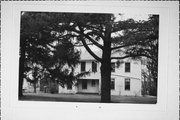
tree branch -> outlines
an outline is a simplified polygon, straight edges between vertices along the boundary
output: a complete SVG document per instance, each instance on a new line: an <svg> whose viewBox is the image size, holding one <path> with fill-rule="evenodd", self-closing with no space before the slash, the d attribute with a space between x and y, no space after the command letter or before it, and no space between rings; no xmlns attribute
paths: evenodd
<svg viewBox="0 0 180 120"><path fill-rule="evenodd" d="M102 30L102 26L100 30L100 26L96 26L95 24L95 26L89 25L86 24L87 28L94 29L95 29L102 33L105 31Z"/></svg>
<svg viewBox="0 0 180 120"><path fill-rule="evenodd" d="M92 31L87 33L87 35L96 35L102 38L102 39L106 38L102 35L104 34L102 34L98 31L94 30Z"/></svg>
<svg viewBox="0 0 180 120"><path fill-rule="evenodd" d="M81 47L85 45L82 44L74 44L75 47ZM89 43L86 45L95 45L93 43Z"/></svg>
<svg viewBox="0 0 180 120"><path fill-rule="evenodd" d="M83 44L86 49L97 61L101 62L103 60L99 57L93 52L92 51L87 44L85 40L85 39L82 38L81 40Z"/></svg>
<svg viewBox="0 0 180 120"><path fill-rule="evenodd" d="M84 36L85 37L89 40L95 45L100 48L103 49L103 46L91 38L88 34L84 34L84 32L80 26L78 24L78 26L80 30L81 31L78 31L74 29L72 31Z"/></svg>
<svg viewBox="0 0 180 120"><path fill-rule="evenodd" d="M130 54L132 55L128 55L121 57L111 57L111 61L113 59L123 59L132 57L136 58L134 57L146 57L151 59L155 61L156 61L156 59L148 55L144 54Z"/></svg>
<svg viewBox="0 0 180 120"><path fill-rule="evenodd" d="M89 40L95 45L100 48L103 49L103 46L94 40L90 37L89 36L89 35L83 33L83 36L87 38Z"/></svg>
<svg viewBox="0 0 180 120"><path fill-rule="evenodd" d="M113 50L125 47L130 46L135 44L127 44L125 45L117 46L110 49Z"/></svg>
<svg viewBox="0 0 180 120"><path fill-rule="evenodd" d="M95 27L95 26L86 25L86 28L88 28L93 31L91 33L98 35L103 39L104 37L102 33L106 32L101 29L100 30L100 26Z"/></svg>

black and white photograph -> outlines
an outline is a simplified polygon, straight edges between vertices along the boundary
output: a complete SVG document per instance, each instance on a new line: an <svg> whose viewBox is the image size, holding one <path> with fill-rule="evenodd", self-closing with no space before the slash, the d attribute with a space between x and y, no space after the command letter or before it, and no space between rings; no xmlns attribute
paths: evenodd
<svg viewBox="0 0 180 120"><path fill-rule="evenodd" d="M20 30L20 38L19 75L19 90L18 92L19 100L26 101L44 101L67 102L120 103L149 104L157 104L158 72L158 64L159 18L159 14L142 14L112 13L100 13L52 12L21 11Z"/></svg>
<svg viewBox="0 0 180 120"><path fill-rule="evenodd" d="M177 120L179 117L179 2L151 1L67 1L2 1L1 4L1 67L1 115L3 120L76 120L139 120Z"/></svg>

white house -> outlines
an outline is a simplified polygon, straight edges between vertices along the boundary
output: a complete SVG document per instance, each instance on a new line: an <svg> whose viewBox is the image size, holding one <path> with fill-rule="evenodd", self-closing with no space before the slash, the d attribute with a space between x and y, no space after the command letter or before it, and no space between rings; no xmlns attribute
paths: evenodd
<svg viewBox="0 0 180 120"><path fill-rule="evenodd" d="M137 96L141 96L141 61L129 59L123 59L125 60L121 61L119 66L117 68L117 60L112 61L111 66L112 64L111 82L111 95L120 95ZM100 94L101 92L101 75L100 68L101 64L94 59L86 50L83 50L81 56L81 63L77 66L78 67L74 70L78 73L85 71L89 71L91 72L90 75L81 78L74 83L74 85L70 86L69 85L65 85L65 88L61 88L63 87L59 86L59 93L74 93L72 94L79 93L96 93ZM118 53L115 53L111 55L113 56L117 56ZM102 53L98 53L99 55Z"/></svg>

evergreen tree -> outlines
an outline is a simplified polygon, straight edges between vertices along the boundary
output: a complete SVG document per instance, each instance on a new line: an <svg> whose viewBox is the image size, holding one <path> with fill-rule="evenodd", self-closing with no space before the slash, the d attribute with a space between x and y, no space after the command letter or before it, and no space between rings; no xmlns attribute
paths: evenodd
<svg viewBox="0 0 180 120"><path fill-rule="evenodd" d="M33 31L38 30L35 35L37 35L32 41L40 41L35 39L39 38L43 38L43 31L45 36L43 40L47 40L48 42L42 45L49 46L54 46L51 48L59 50L57 52L53 52L53 57L49 58L51 52L45 52L42 57L48 57L46 60L52 62L41 62L47 64L44 66L51 66L51 67L47 67L50 74L57 77L65 77L58 73L61 66L57 61L61 60L63 59L56 59L55 55L56 56L63 56L62 49L62 45L66 48L70 50L69 48L78 45L83 45L88 52L98 61L101 63L101 102L110 102L111 100L110 86L111 74L111 60L116 59L134 58L145 57L153 61L156 61L158 56L153 52L158 50L158 42L154 34L158 35L158 24L154 24L158 21L158 17L152 17L147 21L136 21L132 19L122 20L118 20L114 14L108 14L86 13L31 13L31 12L27 14L32 14L32 19L42 19L46 22L40 22L40 25L31 25L35 27ZM70 66L67 62L72 58L66 57L62 57L66 62L68 64L69 68L63 72L68 73L68 77L73 76L73 63ZM92 44L98 48L102 52L102 56L98 56L91 48L88 44ZM112 52L118 52L120 56L116 57L111 57ZM56 47L49 41L54 40L54 39L58 41ZM78 52L75 52L74 57L78 59ZM34 54L33 61L39 55ZM21 48L23 48L22 44L25 42L21 42ZM22 58L26 58L22 56L26 54L21 54ZM40 62L39 58L36 62ZM24 39L30 41L30 39ZM55 68L51 65L56 66ZM42 29L37 29L40 27ZM51 38L50 40L46 38ZM73 49L72 51L77 51ZM62 70L60 73L63 73ZM52 38L53 34L53 39Z"/></svg>
<svg viewBox="0 0 180 120"><path fill-rule="evenodd" d="M53 29L54 24L58 24L57 21L58 17L55 17L56 14L45 13L33 12L22 12L21 17L21 24L20 45L20 53L19 74L19 96L20 98L23 94L22 93L23 79L27 79L29 83L33 83L34 89L36 92L36 84L40 78L39 79L40 75L42 80L45 73L49 77L53 80L57 80L57 82L63 86L66 83L72 83L72 82L76 77L73 72L74 72L74 67L78 64L80 56L80 51L76 50L69 37L64 37L62 40L59 36L56 31L53 31L52 27ZM33 78L31 80L28 76L28 72L32 73ZM67 65L68 66L66 69L62 69Z"/></svg>

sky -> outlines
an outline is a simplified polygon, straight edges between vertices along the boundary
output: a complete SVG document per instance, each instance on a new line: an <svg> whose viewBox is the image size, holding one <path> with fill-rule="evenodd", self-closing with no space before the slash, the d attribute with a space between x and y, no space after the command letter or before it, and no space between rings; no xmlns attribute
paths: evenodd
<svg viewBox="0 0 180 120"><path fill-rule="evenodd" d="M116 19L117 21L121 19L124 20L128 19L129 18L133 18L133 19L138 21L141 20L148 20L149 15L147 14L133 14L129 13L127 14L125 13L121 15L118 15L118 13L113 15L117 16L116 17Z"/></svg>

